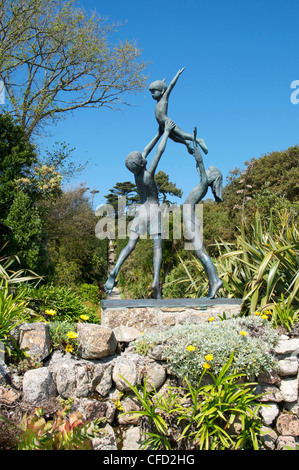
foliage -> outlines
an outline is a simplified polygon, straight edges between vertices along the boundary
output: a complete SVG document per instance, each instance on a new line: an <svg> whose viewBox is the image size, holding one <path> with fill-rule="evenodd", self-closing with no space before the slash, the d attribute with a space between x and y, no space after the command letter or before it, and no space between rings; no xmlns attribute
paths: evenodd
<svg viewBox="0 0 299 470"><path fill-rule="evenodd" d="M36 281L37 284L41 279L37 274L29 270L27 270L21 267L21 264L19 257L16 255L4 255L0 257L0 280L2 280L10 287L23 282ZM4 250L7 244L5 244L0 251ZM16 266L20 267L16 272L15 269Z"/></svg>
<svg viewBox="0 0 299 470"><path fill-rule="evenodd" d="M269 216L271 208L275 207L279 210L284 209L290 210L290 204L297 207L298 213L298 194L299 168L298 164L299 146L293 146L284 151L275 151L262 156L259 158L253 158L245 164L245 170L237 168L229 173L228 183L224 189L224 205L228 213L232 223L239 226L242 218L246 217L251 223L252 221L254 212L258 209L263 213L265 217Z"/></svg>
<svg viewBox="0 0 299 470"><path fill-rule="evenodd" d="M244 302L248 304L249 311L253 312L259 308L268 308L280 299L282 293L290 305L299 306L298 292L299 288L299 233L295 221L290 221L288 213L279 214L280 222L279 232L273 231L272 217L267 225L262 223L259 213L256 212L253 226L242 225L240 234L237 239L237 250L229 251L221 256L219 268L222 261L228 260L229 266L225 265L225 270L221 270L220 275L223 282L225 291L229 296L242 298Z"/></svg>
<svg viewBox="0 0 299 470"><path fill-rule="evenodd" d="M54 350L61 349L71 353L76 353L78 348L77 339L77 335L76 330L74 324L66 321L54 321L56 320L50 322L50 336L51 344Z"/></svg>
<svg viewBox="0 0 299 470"><path fill-rule="evenodd" d="M48 311L55 312L53 317L55 321L66 321L72 323L76 323L80 321L80 315L87 315L92 323L100 323L100 319L95 308L90 307L82 300L78 294L68 287L48 285L42 285L36 288L27 286L23 286L21 290L21 295L28 301L30 308L38 313L46 316L48 320L51 320L51 314L46 315Z"/></svg>
<svg viewBox="0 0 299 470"><path fill-rule="evenodd" d="M141 52L132 42L127 41L114 45L108 43L109 36L116 30L117 25L110 25L96 13L89 14L77 6L74 0L59 1L55 0L0 0L0 76L4 83L12 108L12 113L26 130L28 137L39 127L53 122L67 112L82 108L99 108L103 106L114 108L124 101L122 96L142 90L145 84L143 72L147 65L139 60Z"/></svg>
<svg viewBox="0 0 299 470"><path fill-rule="evenodd" d="M246 384L241 382L242 374L229 373L234 364L232 353L217 375L208 372L209 377L205 381L207 373L205 369L196 384L192 385L188 380L184 381L182 387L168 387L164 395L146 391L146 378L140 392L137 386L133 386L127 382L130 387L144 408L136 413L147 419L147 438L141 446L152 450L191 449L199 450L250 449L258 450L262 422L257 413L262 404L256 402L257 396L252 389L253 384ZM233 426L238 422L240 423L240 430Z"/></svg>
<svg viewBox="0 0 299 470"><path fill-rule="evenodd" d="M33 145L29 142L23 129L15 123L9 115L0 114L0 208L1 220L4 221L7 216L14 199L15 194L16 180L22 178L28 178L30 171L33 165L37 164L38 158Z"/></svg>
<svg viewBox="0 0 299 470"><path fill-rule="evenodd" d="M65 416L64 410L57 412L53 420L47 421L43 418L44 411L42 407L35 409L32 415L25 414L20 425L22 433L18 441L17 450L92 450L91 439L104 432L101 428L102 420L98 419L92 422L86 421L84 422L82 416L78 411L70 413L70 416Z"/></svg>
<svg viewBox="0 0 299 470"><path fill-rule="evenodd" d="M20 324L25 322L30 321L30 316L26 308L28 304L23 298L22 294L15 296L9 292L8 284L4 284L1 280L0 285L0 340L4 345L7 351L10 352L12 348L12 343L14 343L13 337L11 333L14 328Z"/></svg>
<svg viewBox="0 0 299 470"><path fill-rule="evenodd" d="M98 286L85 283L75 288L75 290L82 300L85 301L95 304L99 304L97 303L101 300L102 292L102 291Z"/></svg>
<svg viewBox="0 0 299 470"><path fill-rule="evenodd" d="M207 322L197 325L182 325L173 327L165 331L146 333L135 341L134 346L137 352L146 351L146 343L152 347L158 344L163 345L163 359L167 360L169 368L174 375L182 379L186 378L191 382L198 381L200 375L207 365L207 356L212 358L207 367L217 375L229 358L232 351L234 352L233 368L238 373L242 373L248 376L255 375L271 370L276 364L275 359L271 352L278 339L278 333L267 320L259 316L253 315L249 317L240 317L214 322L213 317Z"/></svg>
<svg viewBox="0 0 299 470"><path fill-rule="evenodd" d="M281 293L281 302L275 302L272 310L268 311L266 309L266 313L269 312L272 323L274 327L278 327L280 325L284 327L288 330L291 331L295 324L299 322L299 309L295 310L295 308L290 305L290 297L286 302L283 295Z"/></svg>
<svg viewBox="0 0 299 470"><path fill-rule="evenodd" d="M34 271L43 272L47 261L47 254L45 246L43 223L40 215L29 195L22 191L19 191L16 195L12 204L6 220L4 221L13 228L13 230L10 242L10 246L13 253L20 252L19 255L24 266Z"/></svg>
<svg viewBox="0 0 299 470"><path fill-rule="evenodd" d="M288 212L274 213L280 222L274 229L273 216L267 221L262 221L259 212L256 212L253 225L243 222L240 232L234 244L222 242L217 243L219 255L214 261L217 272L223 283L223 288L219 291L219 295L230 298L243 298L243 313L254 312L259 309L269 309L284 296L285 300L296 309L299 303L298 291L299 287L299 260L298 249L299 245L298 234L298 228L296 222ZM201 264L197 258L194 257L187 261L180 257L181 264L187 273L178 281L187 285L185 296L203 297L206 293L208 288L208 281ZM167 281L173 281L169 277Z"/></svg>
<svg viewBox="0 0 299 470"><path fill-rule="evenodd" d="M55 201L47 202L43 204L45 211L43 217L48 247L54 271L50 278L55 284L72 287L72 286L84 283L92 284L101 282L106 274L107 270L107 240L98 240L95 235L96 219L92 208L90 199L86 193L86 188L81 185L79 187L65 190Z"/></svg>
<svg viewBox="0 0 299 470"><path fill-rule="evenodd" d="M166 204L172 204L171 203L167 198L169 195L181 198L182 197L182 193L181 189L177 188L175 183L170 182L169 179L169 175L164 172L160 170L156 173L155 178L155 182L157 186L159 197L161 201L161 203Z"/></svg>

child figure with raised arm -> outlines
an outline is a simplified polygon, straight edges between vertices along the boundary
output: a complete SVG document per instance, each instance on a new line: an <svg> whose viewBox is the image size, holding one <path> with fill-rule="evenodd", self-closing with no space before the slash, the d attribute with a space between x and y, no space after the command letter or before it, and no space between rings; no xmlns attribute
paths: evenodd
<svg viewBox="0 0 299 470"><path fill-rule="evenodd" d="M162 230L159 207L158 192L156 184L154 179L157 166L165 149L168 138L175 125L170 119L165 121L164 132L161 141L158 146L156 153L147 170L146 168L147 162L146 157L153 147L157 139L155 138L148 144L142 153L135 151L131 152L126 159L126 166L134 175L138 193L140 197L140 205L138 212L131 225L130 230L129 242L121 252L119 257L106 282L104 287L107 293L111 293L116 281L116 277L123 263L135 248L138 240L147 230L153 240L153 251L154 278L152 286L154 298L161 298L161 292L159 282L162 259Z"/></svg>
<svg viewBox="0 0 299 470"><path fill-rule="evenodd" d="M184 68L179 70L167 88L165 80L159 80L152 82L149 88L152 95L153 99L157 101L155 109L155 116L159 125L159 130L157 134L161 136L164 130L165 123L168 118L167 114L168 106L169 96L177 81L179 76L184 70ZM193 155L193 149L190 141L194 140L193 139L193 135L183 132L179 127L175 125L169 136L173 141L185 144L187 147L189 153ZM196 138L196 141L206 155L208 152L208 150L203 139Z"/></svg>

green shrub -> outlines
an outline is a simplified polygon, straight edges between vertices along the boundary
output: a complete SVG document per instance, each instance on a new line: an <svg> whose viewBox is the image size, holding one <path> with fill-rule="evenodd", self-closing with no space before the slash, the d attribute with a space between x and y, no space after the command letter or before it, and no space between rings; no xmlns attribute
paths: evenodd
<svg viewBox="0 0 299 470"><path fill-rule="evenodd" d="M90 302L96 304L101 300L101 292L98 286L90 284L85 283L80 286L76 288L76 292L81 298L84 301Z"/></svg>
<svg viewBox="0 0 299 470"><path fill-rule="evenodd" d="M228 360L232 352L234 352L234 359L232 367L237 373L243 373L248 376L255 375L272 370L276 363L275 358L271 354L271 350L278 340L278 333L266 319L252 315L248 317L242 317L219 321L206 322L196 325L184 325L176 326L164 331L148 333L137 339L134 344L137 352L145 352L157 344L164 345L163 357L167 362L171 372L181 379L186 378L192 383L198 380L205 367L217 374Z"/></svg>
<svg viewBox="0 0 299 470"><path fill-rule="evenodd" d="M285 212L279 213L273 213L267 223L262 221L260 214L256 211L253 224L249 225L244 221L235 244L227 243L218 243L219 256L215 262L216 271L223 282L223 287L219 292L219 296L231 298L241 298L243 302L243 313L252 313L259 309L272 308L276 302L280 302L282 293L287 303L295 308L299 308L299 231L292 214ZM195 256L188 264L182 261L187 274L180 282L188 282L188 287L185 296L192 297L202 297L207 292L208 282L201 264ZM275 226L274 221L274 214L281 222Z"/></svg>
<svg viewBox="0 0 299 470"><path fill-rule="evenodd" d="M259 449L262 422L257 410L264 404L257 402L258 397L252 387L257 384L241 382L242 374L236 374L231 371L234 367L234 356L232 353L217 375L204 370L197 382L192 385L188 380L184 380L182 386L174 387L168 386L163 394L148 391L146 378L141 390L127 382L142 406L142 410L130 412L142 416L147 439L141 444L141 448L153 450L179 450L183 449L202 450L212 450ZM208 383L205 379L208 374ZM238 423L238 427L233 426Z"/></svg>
<svg viewBox="0 0 299 470"><path fill-rule="evenodd" d="M96 311L97 309L86 304L80 296L70 288L63 286L43 285L37 288L27 287L29 286L23 287L21 291L24 298L28 301L31 308L40 314L44 314L48 320L51 320L51 314L49 315L45 312L50 312L54 313L53 319L56 321L66 321L72 323L76 323L80 321L80 316L85 315L89 317L89 322L96 323L100 323L100 319Z"/></svg>

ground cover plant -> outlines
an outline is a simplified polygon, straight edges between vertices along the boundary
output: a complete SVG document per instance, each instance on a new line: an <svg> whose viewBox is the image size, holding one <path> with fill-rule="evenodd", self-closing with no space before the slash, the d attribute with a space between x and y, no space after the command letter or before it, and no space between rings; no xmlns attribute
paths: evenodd
<svg viewBox="0 0 299 470"><path fill-rule="evenodd" d="M207 322L196 325L181 325L159 332L148 332L136 340L134 344L135 350L141 354L145 354L159 344L163 346L163 359L167 361L169 369L175 376L193 383L198 381L201 374L206 368L217 375L229 359L232 352L234 353L233 366L235 372L244 374L248 377L272 370L275 365L275 360L271 352L277 341L279 336L266 315L253 315L249 317L240 317L228 319L221 321L214 321L213 317Z"/></svg>

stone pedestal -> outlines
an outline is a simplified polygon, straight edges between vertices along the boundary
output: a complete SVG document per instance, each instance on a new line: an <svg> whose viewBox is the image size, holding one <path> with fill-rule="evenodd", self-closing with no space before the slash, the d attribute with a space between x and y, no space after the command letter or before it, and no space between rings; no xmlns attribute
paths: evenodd
<svg viewBox="0 0 299 470"><path fill-rule="evenodd" d="M101 301L101 324L112 329L121 326L135 327L139 332L146 332L153 329L157 330L166 328L172 326L188 323L194 324L206 321L213 316L216 320L225 314L226 318L240 315L242 300L238 299L209 299L205 298L195 299L185 298L187 299L147 299L125 300L105 300Z"/></svg>

